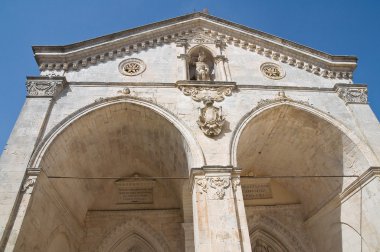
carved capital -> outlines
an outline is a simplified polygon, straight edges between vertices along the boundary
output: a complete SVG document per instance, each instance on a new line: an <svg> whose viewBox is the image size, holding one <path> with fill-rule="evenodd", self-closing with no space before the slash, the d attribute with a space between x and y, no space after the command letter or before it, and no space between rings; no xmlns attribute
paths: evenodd
<svg viewBox="0 0 380 252"><path fill-rule="evenodd" d="M337 86L336 91L338 95L341 99L345 101L346 105L348 103L367 104L368 102L368 94L367 87L365 86L352 86L340 85L342 86Z"/></svg>
<svg viewBox="0 0 380 252"><path fill-rule="evenodd" d="M235 177L237 178L232 178L232 187L235 192L240 184L241 184L240 177Z"/></svg>
<svg viewBox="0 0 380 252"><path fill-rule="evenodd" d="M214 57L214 60L217 65L219 62L226 62L227 60L227 58L223 55L218 55Z"/></svg>
<svg viewBox="0 0 380 252"><path fill-rule="evenodd" d="M197 183L198 186L201 193L206 193L208 199L219 200L223 199L226 193L225 191L230 185L230 178L228 177L205 177L207 178L198 179L196 183Z"/></svg>
<svg viewBox="0 0 380 252"><path fill-rule="evenodd" d="M27 96L46 97L54 97L58 95L67 85L66 79L63 77L53 77L55 78L47 77L28 77L26 82Z"/></svg>
<svg viewBox="0 0 380 252"><path fill-rule="evenodd" d="M28 169L27 172L27 176L21 188L21 193L24 193L31 194L36 183L37 177L39 173L39 170L37 169Z"/></svg>

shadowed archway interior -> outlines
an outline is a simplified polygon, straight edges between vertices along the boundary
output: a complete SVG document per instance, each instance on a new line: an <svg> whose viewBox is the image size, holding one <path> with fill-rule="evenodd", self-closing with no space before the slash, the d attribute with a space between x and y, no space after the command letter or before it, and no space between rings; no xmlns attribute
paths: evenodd
<svg viewBox="0 0 380 252"><path fill-rule="evenodd" d="M37 230L41 232L40 241L28 242L29 245L44 242L49 231L59 224L66 223L67 233L73 235L69 238L75 248L85 247L87 249L91 248L92 239L101 239L105 234L101 232L95 233L100 229L112 229L112 223L116 223L137 217L147 220L157 231L161 232L166 220L172 228L167 228L163 233L172 249L180 249L183 245L182 229L179 223L183 222L182 201L183 184L187 182L188 172L187 153L188 145L179 131L174 125L158 114L143 106L127 103L119 103L100 108L83 116L70 125L56 137L43 156L40 166L42 172L37 185L37 189L32 198L31 210L26 217L24 227L21 234L24 239L19 239L19 246L28 239L26 234L32 230ZM35 213L39 211L46 212L47 209L51 216L42 216ZM133 185L132 193L127 188L127 197L122 190ZM110 216L103 219L101 212L107 212ZM166 210L168 218L159 218ZM179 234L175 239L169 237L172 233ZM44 222L46 217L51 217L50 221ZM43 223L36 227L35 222ZM91 221L96 217L99 221ZM75 222L75 227L69 225ZM54 197L56 202L49 199Z"/></svg>
<svg viewBox="0 0 380 252"><path fill-rule="evenodd" d="M242 171L242 187L251 185L268 186L265 196L258 194L251 198L245 200L247 216L259 215L268 216L277 220L294 233L298 235L300 241L311 239L310 246L314 244L323 243L324 239L341 239L340 232L325 230L318 224L306 226L305 221L311 218L342 190L343 186L357 178L353 175L360 173L359 167L366 167L367 161L354 143L336 127L328 122L308 112L289 105L280 105L264 111L252 118L243 130L239 139L237 153L237 162ZM339 208L324 218L339 222ZM334 251L341 251L341 248L334 248ZM256 224L251 221L251 229ZM323 223L322 217L319 223Z"/></svg>

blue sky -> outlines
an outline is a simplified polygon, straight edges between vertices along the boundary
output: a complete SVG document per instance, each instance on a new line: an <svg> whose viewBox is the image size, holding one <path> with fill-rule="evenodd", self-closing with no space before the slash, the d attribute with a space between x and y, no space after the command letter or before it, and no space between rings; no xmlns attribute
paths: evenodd
<svg viewBox="0 0 380 252"><path fill-rule="evenodd" d="M1 0L0 7L0 24L2 56L0 60L0 149L3 149L23 104L25 100L25 76L38 76L38 68L34 60L31 45L64 45L170 18L190 13L208 8L210 14L302 44L327 53L339 55L356 55L359 59L358 67L354 75L354 82L368 84L369 90L369 102L376 115L380 119L380 100L379 67L380 51L378 47L380 43L380 1L370 0L321 0L317 1L305 0L292 1L274 0L236 0L232 1L214 0L140 0L136 1L126 0L75 0L56 1L52 0Z"/></svg>

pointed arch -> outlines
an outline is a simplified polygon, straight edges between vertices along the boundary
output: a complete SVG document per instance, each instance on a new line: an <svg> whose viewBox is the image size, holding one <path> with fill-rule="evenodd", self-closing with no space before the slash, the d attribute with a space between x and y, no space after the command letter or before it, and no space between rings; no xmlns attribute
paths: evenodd
<svg viewBox="0 0 380 252"><path fill-rule="evenodd" d="M259 214L260 215L253 215L248 217L249 226L254 227L249 231L252 248L254 250L254 242L261 239L264 243L270 245L274 248L281 248L281 250L273 250L276 251L300 251L298 252L315 251L310 245L306 243L292 231L287 227L279 221L275 219L268 216Z"/></svg>
<svg viewBox="0 0 380 252"><path fill-rule="evenodd" d="M160 233L154 230L149 224L142 220L138 218L134 218L118 226L111 231L107 235L100 243L98 247L98 252L112 251L116 251L120 248L129 249L138 248L145 249L141 251L148 251L166 252L170 251L169 247L167 243ZM129 247L124 247L126 243Z"/></svg>
<svg viewBox="0 0 380 252"><path fill-rule="evenodd" d="M260 251L269 251L288 252L289 250L279 241L275 237L264 231L260 229L257 229L251 233L250 234L250 238L252 249L253 252Z"/></svg>

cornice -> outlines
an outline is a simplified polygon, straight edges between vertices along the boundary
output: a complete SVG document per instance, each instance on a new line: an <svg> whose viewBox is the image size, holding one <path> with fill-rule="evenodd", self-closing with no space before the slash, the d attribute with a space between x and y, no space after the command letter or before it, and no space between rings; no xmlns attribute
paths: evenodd
<svg viewBox="0 0 380 252"><path fill-rule="evenodd" d="M352 56L333 56L275 36L237 24L202 13L195 13L147 25L74 44L63 46L33 46L36 60L42 70L62 70L67 71L76 70L127 55L143 50L147 50L164 44L175 43L181 39L201 34L225 43L230 46L236 46L269 58L327 78L338 79L352 79L352 74L356 66L357 58Z"/></svg>

